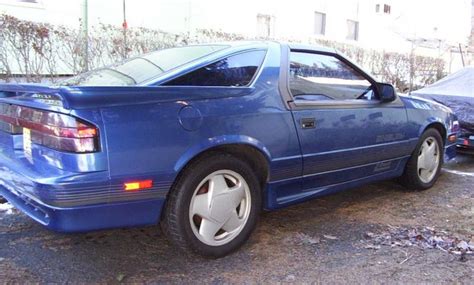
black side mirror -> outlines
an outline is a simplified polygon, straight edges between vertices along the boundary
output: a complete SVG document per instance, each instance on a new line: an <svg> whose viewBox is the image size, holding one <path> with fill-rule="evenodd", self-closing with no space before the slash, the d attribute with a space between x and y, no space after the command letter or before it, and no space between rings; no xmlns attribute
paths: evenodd
<svg viewBox="0 0 474 285"><path fill-rule="evenodd" d="M379 92L380 100L383 102L390 102L395 100L396 98L396 93L395 89L391 84L383 83L378 83L377 86Z"/></svg>

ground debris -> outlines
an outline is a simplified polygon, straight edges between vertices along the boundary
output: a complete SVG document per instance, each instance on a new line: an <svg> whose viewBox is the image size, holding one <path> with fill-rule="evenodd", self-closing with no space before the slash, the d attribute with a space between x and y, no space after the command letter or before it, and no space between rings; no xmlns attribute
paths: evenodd
<svg viewBox="0 0 474 285"><path fill-rule="evenodd" d="M381 248L381 247L380 245L368 244L363 247L367 249L372 249L377 250Z"/></svg>
<svg viewBox="0 0 474 285"><path fill-rule="evenodd" d="M119 282L122 282L125 278L126 277L125 274L121 273L120 273L116 276L116 280Z"/></svg>
<svg viewBox="0 0 474 285"><path fill-rule="evenodd" d="M468 254L474 254L474 241L468 241L449 235L446 231L440 230L436 230L432 227L414 228L410 228L389 226L388 229L379 233L367 232L364 236L365 240L360 240L364 245L363 247L367 249L378 249L382 246L387 246L396 247L394 246L404 247L415 246L422 249L438 249L448 253L459 255L462 255L464 260Z"/></svg>
<svg viewBox="0 0 474 285"><path fill-rule="evenodd" d="M338 237L331 235L323 235L324 238L330 240L338 240Z"/></svg>
<svg viewBox="0 0 474 285"><path fill-rule="evenodd" d="M313 237L308 235L304 233L296 233L295 235L295 239L297 243L305 245L315 245L320 243L320 238L318 237Z"/></svg>

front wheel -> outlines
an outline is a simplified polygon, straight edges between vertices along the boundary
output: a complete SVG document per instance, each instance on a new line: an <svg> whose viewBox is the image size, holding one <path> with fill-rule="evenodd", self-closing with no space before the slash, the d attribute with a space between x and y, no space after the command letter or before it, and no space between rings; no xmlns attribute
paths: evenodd
<svg viewBox="0 0 474 285"><path fill-rule="evenodd" d="M165 233L174 244L188 252L192 252L209 257L221 257L240 247L248 238L256 224L261 206L261 193L258 180L251 168L245 162L234 156L223 153L214 153L200 158L193 162L184 170L169 196L161 224Z"/></svg>
<svg viewBox="0 0 474 285"><path fill-rule="evenodd" d="M403 175L400 179L401 183L407 188L413 190L425 190L431 188L439 177L440 172L443 161L443 145L441 136L437 130L431 128L424 132L415 150L409 160L404 171Z"/></svg>

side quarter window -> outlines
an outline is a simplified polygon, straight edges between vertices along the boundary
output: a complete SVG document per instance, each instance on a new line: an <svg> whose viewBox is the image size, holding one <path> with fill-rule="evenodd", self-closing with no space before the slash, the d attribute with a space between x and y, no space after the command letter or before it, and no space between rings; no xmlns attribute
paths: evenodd
<svg viewBox="0 0 474 285"><path fill-rule="evenodd" d="M300 96L308 100L351 100L355 99L370 100L377 100L371 84L368 80L347 64L333 56L313 53L300 52L292 51L290 55L289 85L291 93L296 98Z"/></svg>
<svg viewBox="0 0 474 285"><path fill-rule="evenodd" d="M246 86L250 84L263 61L266 52L262 50L260 51L255 51L247 52L231 56L188 73L165 83L164 86L226 86L233 87Z"/></svg>

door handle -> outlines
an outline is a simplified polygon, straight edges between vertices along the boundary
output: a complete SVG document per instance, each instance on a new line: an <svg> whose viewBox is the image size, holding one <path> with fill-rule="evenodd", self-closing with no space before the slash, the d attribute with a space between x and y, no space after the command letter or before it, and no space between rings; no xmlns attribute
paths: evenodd
<svg viewBox="0 0 474 285"><path fill-rule="evenodd" d="M315 128L315 118L302 118L300 122L301 122L301 126L304 130L305 129Z"/></svg>

